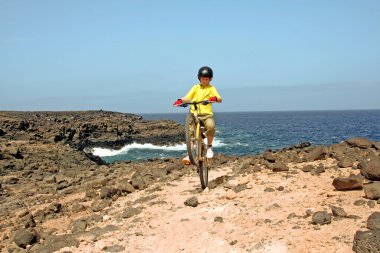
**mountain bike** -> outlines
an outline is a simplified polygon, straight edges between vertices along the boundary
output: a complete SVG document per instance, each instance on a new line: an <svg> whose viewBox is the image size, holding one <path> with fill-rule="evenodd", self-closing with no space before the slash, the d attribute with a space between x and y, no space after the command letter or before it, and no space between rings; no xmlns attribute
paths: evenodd
<svg viewBox="0 0 380 253"><path fill-rule="evenodd" d="M205 105L212 102L205 100L203 101L197 101L179 104L182 107L193 106L194 109L192 114L191 109L186 118L185 132L186 140L187 151L191 164L197 166L197 171L199 175L201 184L201 188L204 189L208 186L208 173L210 165L210 162L206 155L207 151L207 145L203 139L207 140L205 133L206 129L203 123L198 116L198 104L202 104Z"/></svg>

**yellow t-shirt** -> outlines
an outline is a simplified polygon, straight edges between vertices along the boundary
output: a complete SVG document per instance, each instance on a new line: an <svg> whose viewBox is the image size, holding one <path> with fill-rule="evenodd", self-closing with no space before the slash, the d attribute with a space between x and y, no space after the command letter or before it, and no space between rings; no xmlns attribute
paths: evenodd
<svg viewBox="0 0 380 253"><path fill-rule="evenodd" d="M214 86L210 85L204 87L200 84L195 84L192 88L186 95L185 97L190 100L194 102L195 101L200 101L207 100L212 97L217 97L219 101L220 98L221 100L221 97ZM212 108L212 103L210 103L206 105L200 104L198 104L198 115L203 115L207 114L209 115L213 115ZM191 112L193 112L193 106L191 106Z"/></svg>

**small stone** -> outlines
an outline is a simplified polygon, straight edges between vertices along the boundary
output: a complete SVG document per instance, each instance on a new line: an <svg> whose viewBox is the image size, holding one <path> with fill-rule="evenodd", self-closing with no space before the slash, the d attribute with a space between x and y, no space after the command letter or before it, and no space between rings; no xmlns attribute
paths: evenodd
<svg viewBox="0 0 380 253"><path fill-rule="evenodd" d="M97 212L101 211L108 207L112 204L112 201L108 199L104 199L102 200L95 200L91 205L91 207L92 211Z"/></svg>
<svg viewBox="0 0 380 253"><path fill-rule="evenodd" d="M234 240L228 243L231 245L235 245L237 242L237 240Z"/></svg>
<svg viewBox="0 0 380 253"><path fill-rule="evenodd" d="M347 217L347 214L344 209L340 207L333 206L331 207L333 215L333 216L338 217Z"/></svg>
<svg viewBox="0 0 380 253"><path fill-rule="evenodd" d="M374 208L376 206L376 202L372 200L371 200L367 202L367 204L370 208Z"/></svg>
<svg viewBox="0 0 380 253"><path fill-rule="evenodd" d="M199 203L197 197L195 196L188 198L184 203L186 206L197 207Z"/></svg>
<svg viewBox="0 0 380 253"><path fill-rule="evenodd" d="M106 252L124 252L125 248L124 246L120 245L113 245L111 246L107 246L104 248L102 249Z"/></svg>
<svg viewBox="0 0 380 253"><path fill-rule="evenodd" d="M103 187L100 191L100 198L103 199L112 199L112 197L118 193L118 190L116 188L112 187Z"/></svg>
<svg viewBox="0 0 380 253"><path fill-rule="evenodd" d="M331 214L325 211L319 211L315 213L314 213L312 217L312 223L315 224L321 224L319 225L330 224L331 222Z"/></svg>
<svg viewBox="0 0 380 253"><path fill-rule="evenodd" d="M380 182L375 182L368 184L364 185L364 189L365 197L369 199L376 200L380 198Z"/></svg>
<svg viewBox="0 0 380 253"><path fill-rule="evenodd" d="M283 191L284 189L284 187L283 186L280 186L276 189L279 191Z"/></svg>
<svg viewBox="0 0 380 253"><path fill-rule="evenodd" d="M362 199L361 199L354 201L353 205L354 204L356 206L364 206L366 203L366 201Z"/></svg>
<svg viewBox="0 0 380 253"><path fill-rule="evenodd" d="M371 230L380 230L380 212L374 212L368 217L367 222L367 228Z"/></svg>
<svg viewBox="0 0 380 253"><path fill-rule="evenodd" d="M273 192L276 190L270 187L268 187L264 189L264 192Z"/></svg>
<svg viewBox="0 0 380 253"><path fill-rule="evenodd" d="M75 221L71 224L71 232L74 233L85 231L87 227L87 223L86 220L82 219L79 219Z"/></svg>
<svg viewBox="0 0 380 253"><path fill-rule="evenodd" d="M129 207L127 208L126 208L122 214L122 218L129 218L138 214L141 213L141 209L137 208Z"/></svg>
<svg viewBox="0 0 380 253"><path fill-rule="evenodd" d="M214 222L217 222L222 223L223 222L223 218L219 216L218 216L214 218Z"/></svg>
<svg viewBox="0 0 380 253"><path fill-rule="evenodd" d="M225 197L226 199L231 200L236 198L237 196L237 194L232 190L230 189L226 192Z"/></svg>
<svg viewBox="0 0 380 253"><path fill-rule="evenodd" d="M301 170L304 172L311 172L314 168L315 167L311 165L308 165L304 166Z"/></svg>

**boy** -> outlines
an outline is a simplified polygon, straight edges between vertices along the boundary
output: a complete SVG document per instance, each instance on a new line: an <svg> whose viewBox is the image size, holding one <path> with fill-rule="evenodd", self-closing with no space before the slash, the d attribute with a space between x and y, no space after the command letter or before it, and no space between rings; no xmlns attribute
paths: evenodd
<svg viewBox="0 0 380 253"><path fill-rule="evenodd" d="M191 90L182 98L177 100L173 105L177 106L183 103L194 101L199 101L208 100L212 102L216 102L221 103L222 99L215 87L210 84L213 77L213 72L210 67L204 66L199 69L198 74L198 79L200 83L193 86ZM207 143L207 152L206 156L210 159L213 158L213 154L212 145L215 133L215 124L213 116L212 107L212 103L206 105L200 104L198 106L198 115L204 124L206 129ZM185 164L191 164L188 156L181 161Z"/></svg>

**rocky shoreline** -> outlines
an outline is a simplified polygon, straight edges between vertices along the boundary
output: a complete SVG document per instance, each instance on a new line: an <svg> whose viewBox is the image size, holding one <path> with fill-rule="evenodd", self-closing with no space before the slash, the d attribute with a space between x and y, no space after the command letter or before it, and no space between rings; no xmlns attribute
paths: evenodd
<svg viewBox="0 0 380 253"><path fill-rule="evenodd" d="M164 186L169 189L185 179L196 177L194 168L185 167L176 159L151 159L147 161L128 161L105 164L100 158L84 152L84 148L99 147L117 149L132 142L168 145L183 142L183 127L173 121L146 121L137 115L100 111L66 112L8 112L0 111L0 233L1 243L0 252L53 252L63 250L75 252L83 247L96 248L108 235L120 230L118 224L125 222L148 222L149 219L137 218L149 213L150 207L166 204L155 200ZM248 178L261 176L267 178L278 175L295 180L303 175L318 179L342 193L361 192L363 196L352 205L360 205L378 209L380 201L380 143L361 138L354 138L331 146L315 145L303 143L275 151L269 150L261 154L241 157L217 155L213 162L213 168L221 170L228 168L231 172L212 179L209 186L209 194L223 192L224 201L232 201L238 197L244 203L245 197L238 195L248 192L254 181ZM380 213L374 212L366 217L347 214L351 211L344 207L344 194L333 206L320 211L307 210L304 216L293 213L293 216L308 220L313 229L320 226L329 226L333 220L345 220L358 227L351 232L350 247L356 252L380 252ZM119 243L103 246L98 252L144 252L125 248L121 238ZM205 194L197 187L183 206L199 208L196 198ZM261 181L266 195L285 187L272 188L266 181ZM230 243L229 247L239 247L238 240ZM302 188L290 190L302 193ZM222 216L214 222L224 222ZM122 200L126 207L119 207ZM323 197L329 200L333 194ZM364 227L359 222L367 222ZM330 173L330 177L323 176Z"/></svg>

